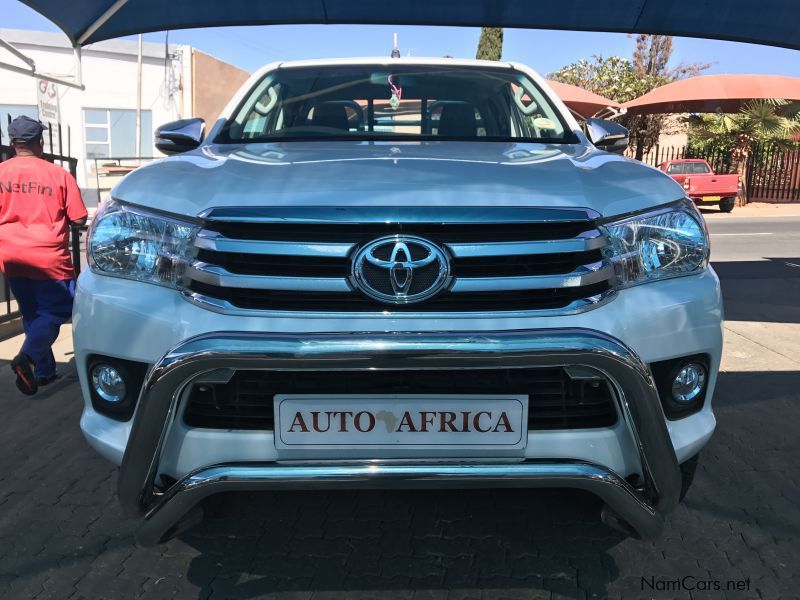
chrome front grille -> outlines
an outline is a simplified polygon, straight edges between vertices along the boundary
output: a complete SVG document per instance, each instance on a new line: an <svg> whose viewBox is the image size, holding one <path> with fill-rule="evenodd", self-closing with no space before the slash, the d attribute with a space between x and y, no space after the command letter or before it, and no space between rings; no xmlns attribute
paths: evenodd
<svg viewBox="0 0 800 600"><path fill-rule="evenodd" d="M226 311L299 311L359 313L469 313L480 312L577 311L593 306L612 293L614 272L602 253L607 241L595 225L595 215L583 210L465 208L342 208L307 207L275 209L225 209L209 211L195 243L195 259L186 271L187 297L212 309ZM356 288L351 275L351 259L358 249L377 238L394 235L414 235L443 247L450 259L451 280L447 288L434 297L416 304L389 305L370 298Z"/></svg>

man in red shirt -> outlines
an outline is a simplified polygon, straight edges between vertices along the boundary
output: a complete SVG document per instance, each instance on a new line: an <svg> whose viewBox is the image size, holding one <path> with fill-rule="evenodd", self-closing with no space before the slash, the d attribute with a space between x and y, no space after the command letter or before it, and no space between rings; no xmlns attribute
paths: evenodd
<svg viewBox="0 0 800 600"><path fill-rule="evenodd" d="M86 222L87 214L79 189L73 177L63 169L42 159L44 143L42 135L44 127L40 122L23 116L14 120L8 127L9 136L17 156L0 164L0 266L18 303L26 337L20 352L10 364L17 377L16 384L21 392L31 395L57 377L55 360L51 348L58 335L61 326L71 318L74 289L74 272L68 246L71 224L81 225Z"/></svg>

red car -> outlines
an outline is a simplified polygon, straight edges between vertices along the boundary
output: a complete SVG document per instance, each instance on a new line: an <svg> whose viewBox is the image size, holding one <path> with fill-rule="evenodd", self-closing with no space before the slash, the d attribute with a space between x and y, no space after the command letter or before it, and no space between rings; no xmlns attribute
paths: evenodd
<svg viewBox="0 0 800 600"><path fill-rule="evenodd" d="M680 159L678 160L670 160L660 164L658 168L668 174L675 180L682 185L688 196L699 205L717 204L722 212L731 212L735 205L735 201L738 194L741 179L738 174L720 175L715 174L708 163L701 159Z"/></svg>

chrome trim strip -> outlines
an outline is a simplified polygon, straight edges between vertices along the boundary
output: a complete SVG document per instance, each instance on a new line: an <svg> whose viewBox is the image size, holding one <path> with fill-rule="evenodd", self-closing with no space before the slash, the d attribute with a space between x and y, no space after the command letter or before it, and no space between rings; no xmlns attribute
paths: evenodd
<svg viewBox="0 0 800 600"><path fill-rule="evenodd" d="M552 316L561 316L579 314L603 306L615 297L616 290L610 289L601 294L577 300L562 308L521 311L517 310L504 311L500 310L490 312L482 311L457 311L452 312L430 311L396 311L393 306L377 307L374 312L310 311L273 310L265 309L248 309L240 308L226 301L187 290L182 291L182 296L188 301L204 309L226 315L277 318L327 319L336 318L361 319L385 318L436 319L523 318Z"/></svg>
<svg viewBox="0 0 800 600"><path fill-rule="evenodd" d="M202 262L195 261L187 267L185 276L192 280L219 287L240 288L266 290L273 290L346 293L353 291L346 278L326 278L304 277L270 276L233 274L221 267Z"/></svg>
<svg viewBox="0 0 800 600"><path fill-rule="evenodd" d="M593 250L602 248L607 245L607 239L598 231L591 231L577 238L560 240L527 241L472 243L449 243L445 245L455 258L462 258L496 256L536 255L556 253L567 253Z"/></svg>
<svg viewBox="0 0 800 600"><path fill-rule="evenodd" d="M581 287L609 280L614 274L614 269L612 265L601 262L583 266L569 274L561 275L532 276L498 277L483 277L477 278L457 277L450 291L454 293L465 293L543 289Z"/></svg>
<svg viewBox="0 0 800 600"><path fill-rule="evenodd" d="M320 256L346 258L355 244L349 243L331 243L321 242L317 243L305 242L281 241L245 240L227 238L216 232L203 230L196 236L194 246L201 249L223 252L230 252L250 254L278 255L287 256Z"/></svg>
<svg viewBox="0 0 800 600"><path fill-rule="evenodd" d="M597 218L597 225L602 226L619 222L626 221L633 218L642 217L646 215L654 215L663 214L679 208L685 208L695 213L703 225L705 221L699 211L699 209L689 197L684 196L673 201L658 205L626 212L615 215L603 216Z"/></svg>
<svg viewBox="0 0 800 600"><path fill-rule="evenodd" d="M514 463L492 473L489 461L479 459L455 472L450 465L429 465L430 472L416 471L407 466L384 467L382 460L369 463L381 476L367 483L381 487L392 480L423 485L436 481L458 486L470 478L460 474L472 468L476 484L492 486L501 472L519 479L519 485L581 485L605 498L604 522L644 538L655 536L663 525L663 515L676 507L681 489L681 475L654 382L647 366L621 342L602 333L579 329L513 331L509 332L313 334L212 333L189 339L168 352L150 371L141 392L119 474L118 497L127 514L145 518L138 535L141 543L159 543L184 525L187 513L202 496L238 486L242 478L249 481L247 489L271 489L278 486L302 488L314 480L338 486L337 476L357 485L369 479L362 470L335 470L324 476L307 465L286 465L296 471L258 471L273 466L254 464L210 466L160 493L155 487L162 449L172 426L182 391L198 376L220 368L306 371L415 370L584 366L600 372L614 387L618 411L640 457L642 486L635 488L605 468L569 460L563 473L551 462L534 461L540 468L525 472L514 471L521 463Z"/></svg>
<svg viewBox="0 0 800 600"><path fill-rule="evenodd" d="M242 222L248 223L335 224L395 223L409 225L424 223L456 225L461 224L507 224L593 221L601 216L597 211L587 208L476 206L371 206L333 206L213 207L199 213L198 217L207 221Z"/></svg>
<svg viewBox="0 0 800 600"><path fill-rule="evenodd" d="M366 461L350 464L290 464L278 463L217 465L197 471L184 478L165 493L158 506L147 513L136 535L137 542L144 546L153 546L161 542L164 535L204 499L217 493L273 490L386 489L549 488L555 487L580 489L595 493L608 505L618 507L616 512L625 515L629 525L641 538L658 536L662 519L619 475L604 467L589 462L550 460L546 461L526 460L512 463L457 463L411 463L380 461Z"/></svg>

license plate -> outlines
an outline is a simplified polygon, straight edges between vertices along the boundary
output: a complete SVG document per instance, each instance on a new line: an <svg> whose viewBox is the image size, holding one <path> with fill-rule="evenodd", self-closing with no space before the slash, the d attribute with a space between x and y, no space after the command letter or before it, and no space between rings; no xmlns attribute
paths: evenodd
<svg viewBox="0 0 800 600"><path fill-rule="evenodd" d="M701 198L701 201L706 202L716 202L720 201L721 197L719 196L705 196Z"/></svg>
<svg viewBox="0 0 800 600"><path fill-rule="evenodd" d="M521 449L526 446L528 399L527 395L276 395L274 399L276 448L333 448L384 449L410 447L433 447L438 449L493 448Z"/></svg>

